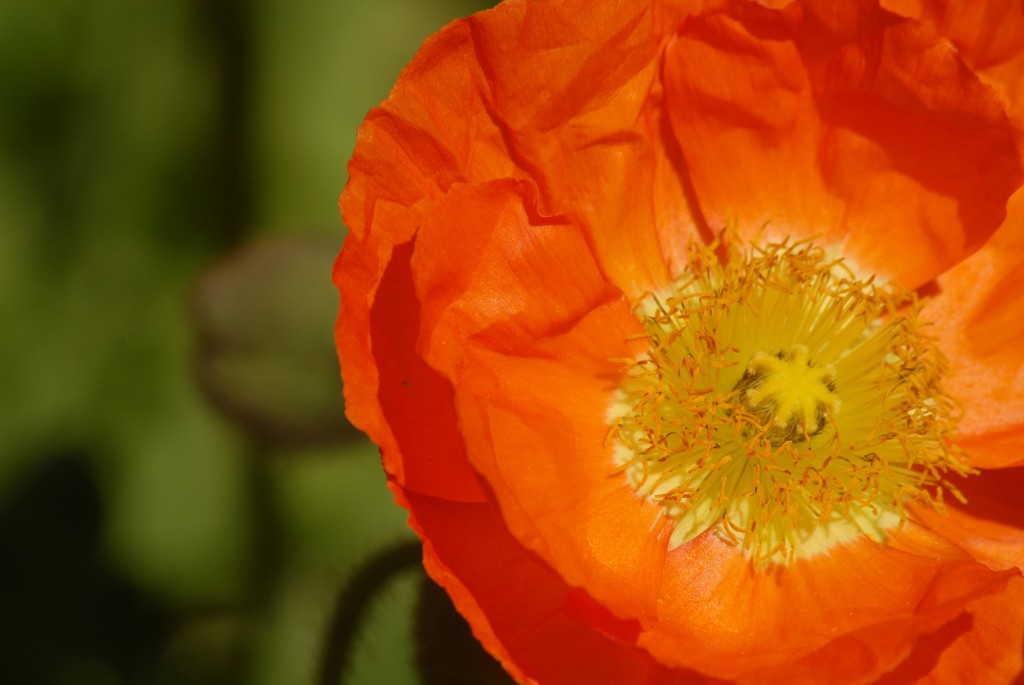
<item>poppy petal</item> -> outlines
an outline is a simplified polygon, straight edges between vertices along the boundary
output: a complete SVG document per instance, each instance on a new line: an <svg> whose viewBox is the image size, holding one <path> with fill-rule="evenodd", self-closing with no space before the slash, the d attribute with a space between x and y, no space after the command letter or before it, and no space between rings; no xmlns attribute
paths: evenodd
<svg viewBox="0 0 1024 685"><path fill-rule="evenodd" d="M1019 191L1010 199L1006 221L992 239L978 252L939 279L940 293L927 305L926 315L936 323L940 345L950 362L949 391L963 402L964 417L959 427L961 446L968 450L974 464L987 469L1024 464L1024 361L1016 352L1024 331L1018 312L1024 301L1024 279L1019 274L1019 266L1024 256L1024 191ZM1024 5L1014 0L990 0L981 3L962 0L885 0L892 10L929 22L958 46L962 58L1005 98L1013 120L1024 123Z"/></svg>
<svg viewBox="0 0 1024 685"><path fill-rule="evenodd" d="M535 197L528 185L505 182L483 187L455 186L450 203L431 204L418 239L396 247L379 278L380 284L373 296L369 352L381 368L378 398L360 396L355 413L381 443L392 489L400 503L411 511L410 523L425 539L425 563L436 579L448 588L480 639L519 681L575 685L582 676L588 682L611 685L629 681L647 685L680 685L711 682L692 673L661 667L635 645L635 622L620 621L582 591L573 589L512 538L495 505L486 497L458 497L469 464L458 465L455 456L464 454L451 433L456 423L441 421L446 406L451 407L451 385L424 364L415 346L421 319L429 322L432 308L424 305L422 317L415 315L421 304L413 289L411 264L415 248L430 254L436 247L429 242L442 234L430 227L464 219L466 210L474 216L473 229L489 224L483 211L489 206L500 216L510 210L521 221L528 213L522 196ZM551 226L556 244L563 231L575 251L560 256L574 269L561 269L572 281L581 269L605 297L622 297L600 279L595 265L582 269L590 252L578 231L554 222ZM346 277L339 279L344 298L365 295L353 255L365 256L365 247L352 242L351 253L344 253L338 264ZM479 259L487 254L479 241L454 241L447 256L466 267L465 258ZM579 646L574 658L549 650L552 643ZM343 335L350 357L363 342ZM396 429L392 436L390 423L411 423L417 431ZM436 423L416 425L417 416L430 416ZM552 601L522 602L516 599L526 593L536 600ZM485 492L473 481L469 491ZM431 300L444 297L442 292L433 291ZM416 464L416 460L427 460L430 466ZM377 413L376 424L367 421ZM541 245L538 253L549 254Z"/></svg>
<svg viewBox="0 0 1024 685"><path fill-rule="evenodd" d="M529 185L508 182L453 188L448 203L437 203L421 228L413 264L424 313L423 349L426 359L456 384L460 424L471 463L488 481L515 536L555 565L570 583L586 588L615 613L634 615L653 605L652 575L658 571L666 540L650 532L661 510L638 499L616 471L605 441L608 427L604 417L623 365L609 360L633 355L640 349L628 340L641 329L621 293L604 282L580 230L536 215L530 208ZM474 231L453 235L453 228L466 213L474 217ZM634 580L625 591L621 582L625 576ZM594 459L595 449L608 459Z"/></svg>
<svg viewBox="0 0 1024 685"><path fill-rule="evenodd" d="M982 3L975 0L882 0L883 6L904 16L922 20L934 26L939 34L951 40L958 48L962 58L1007 100L1011 117L1017 121L1024 121L1024 15L1024 6L1017 0L986 0Z"/></svg>
<svg viewBox="0 0 1024 685"><path fill-rule="evenodd" d="M893 533L886 547L865 539L834 548L829 552L765 574L752 568L747 559L713 535L705 534L669 556L661 592L662 620L645 631L639 641L663 663L685 665L726 678L769 683L808 682L865 682L894 667L910 653L916 641L956 617L970 600L1001 590L1010 575L996 573L966 559L950 544L920 528L909 525ZM691 653L679 654L678 644L700 645Z"/></svg>
<svg viewBox="0 0 1024 685"><path fill-rule="evenodd" d="M964 414L958 426L958 442L969 454L974 465L983 468L995 468L1024 464L1024 351L1019 343L1024 337L1024 320L1020 315L1024 302L1024 277L1019 266L1024 260L1024 190L1015 194L1010 204L1008 221L984 248L943 275L938 281L938 293L926 300L921 319L934 324L931 331L948 362L947 392L959 400Z"/></svg>
<svg viewBox="0 0 1024 685"><path fill-rule="evenodd" d="M1004 592L981 597L969 603L966 612L935 633L923 639L908 659L895 670L878 681L877 685L960 685L964 683L1018 683L1024 669L1024 578L1012 578Z"/></svg>
<svg viewBox="0 0 1024 685"><path fill-rule="evenodd" d="M520 683L551 685L619 685L626 683L641 685L709 685L713 681L688 671L669 669L658 664L629 640L635 640L636 622L616 620L581 590L573 588L512 537L494 503L473 504L452 502L399 491L399 499L411 512L410 524L424 539L424 563L431 576L448 590L460 612L468 618L475 635Z"/></svg>
<svg viewBox="0 0 1024 685"><path fill-rule="evenodd" d="M687 21L667 47L664 64L668 110L701 208L713 226L735 219L750 235L765 225L768 236L810 238L841 245L843 254L863 269L916 288L977 249L1003 221L1006 200L1021 181L1020 137L1008 121L1000 99L957 61L955 53L928 28L879 10L873 1L861 0L842 4L808 1L775 11L749 3L727 3L725 9Z"/></svg>
<svg viewBox="0 0 1024 685"><path fill-rule="evenodd" d="M453 392L449 383L423 361L414 348L419 323L418 310L410 274L411 243L394 247L389 255L381 245L375 250L349 236L336 264L334 277L342 299L335 331L339 353L345 361L342 367L347 414L351 422L366 432L380 447L386 472L404 487L427 494L462 501L481 501L486 498L474 471L467 464L454 415Z"/></svg>
<svg viewBox="0 0 1024 685"><path fill-rule="evenodd" d="M966 550L976 559L993 569L1006 569L1017 568L1024 572L1024 509L1020 504L1024 499L1024 468L988 470L972 477L958 479L955 484L968 501L966 505L955 501L947 502L945 515L923 508L915 509L916 516L931 529Z"/></svg>
<svg viewBox="0 0 1024 685"><path fill-rule="evenodd" d="M531 179L536 183L543 213L570 216L584 231L607 278L636 298L667 283L684 257L687 236L696 231L678 170L678 150L665 143L668 128L656 79L660 38L655 31L656 14L650 3L637 0L612 5L574 0L561 4L525 2L504 3L490 11L454 22L427 40L385 102L370 112L360 131L342 204L345 221L360 238L371 227L381 204L409 206L440 198L453 183L487 181L498 178ZM675 6L671 13L676 19L688 10ZM408 238L411 226L399 231ZM637 192L621 193L627 185Z"/></svg>

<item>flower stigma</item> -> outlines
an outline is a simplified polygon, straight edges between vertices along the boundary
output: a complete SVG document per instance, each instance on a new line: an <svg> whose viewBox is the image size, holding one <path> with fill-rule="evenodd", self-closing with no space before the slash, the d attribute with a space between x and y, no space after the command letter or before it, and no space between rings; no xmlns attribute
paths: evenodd
<svg viewBox="0 0 1024 685"><path fill-rule="evenodd" d="M818 245L785 241L758 246L744 245L729 231L722 243L690 245L688 270L670 293L645 297L635 308L649 346L645 354L626 361L625 375L608 412L616 465L639 495L660 505L673 524L669 547L677 548L708 530L742 549L758 567L813 556L862 535L883 543L888 531L906 518L906 503L923 503L942 511L945 493L964 499L945 476L972 472L950 440L955 426L954 404L940 386L946 363L918 321L919 302L910 291L857 278L842 259L830 259Z"/></svg>

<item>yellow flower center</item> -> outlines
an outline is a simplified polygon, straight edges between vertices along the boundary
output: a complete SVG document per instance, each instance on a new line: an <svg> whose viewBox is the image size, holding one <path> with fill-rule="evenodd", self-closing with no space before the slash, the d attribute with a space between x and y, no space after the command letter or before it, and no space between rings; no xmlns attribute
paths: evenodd
<svg viewBox="0 0 1024 685"><path fill-rule="evenodd" d="M611 437L617 464L639 494L661 504L674 523L671 545L680 546L709 529L743 548L756 563L782 563L814 555L863 534L879 541L904 518L906 502L924 502L941 509L945 491L963 499L944 474L969 472L952 447L953 405L941 390L943 359L917 323L918 302L911 293L857 279L841 260L828 260L823 250L812 245L783 242L741 253L737 246L692 246L688 273L670 294L646 298L636 309L650 346L643 357L628 361L628 369L610 410Z"/></svg>
<svg viewBox="0 0 1024 685"><path fill-rule="evenodd" d="M810 362L808 347L795 344L789 351L771 354L761 351L754 354L736 388L739 400L747 411L759 419L760 424L767 427L765 434L773 444L778 445L788 440L799 441L817 433L823 428L827 409L837 410L839 402L835 394L835 370L831 365L815 366Z"/></svg>

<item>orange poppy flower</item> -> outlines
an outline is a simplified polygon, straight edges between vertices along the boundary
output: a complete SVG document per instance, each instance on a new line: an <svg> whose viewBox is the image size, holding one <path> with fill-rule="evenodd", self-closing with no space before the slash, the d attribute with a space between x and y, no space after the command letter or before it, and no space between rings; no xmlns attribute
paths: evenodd
<svg viewBox="0 0 1024 685"><path fill-rule="evenodd" d="M777 7L745 1L629 0L518 0L451 24L426 42L385 102L362 125L341 205L350 233L335 268L342 303L337 335L350 419L380 445L390 487L423 541L426 570L448 591L482 643L519 683L563 684L1012 682L1024 669L1024 516L1019 513L1024 416L1019 317L1024 288L1015 267L1023 224L1004 224L1007 201L1022 181L1022 137L1000 94L962 61L924 6L880 8L876 0L808 0Z"/></svg>

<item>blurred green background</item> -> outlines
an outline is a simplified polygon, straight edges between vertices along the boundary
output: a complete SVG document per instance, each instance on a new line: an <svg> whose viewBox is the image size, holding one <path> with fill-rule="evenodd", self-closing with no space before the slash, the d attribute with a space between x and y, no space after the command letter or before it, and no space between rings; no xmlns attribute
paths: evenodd
<svg viewBox="0 0 1024 685"><path fill-rule="evenodd" d="M344 425L332 341L336 296L330 281L330 267L344 235L336 207L359 122L390 88L425 36L453 18L485 7L479 0L170 0L155 3L130 0L0 1L0 507L0 679L14 683L120 684L125 683L313 683L335 596L355 568L380 549L411 537L385 485L375 448ZM355 651L348 682L362 685L415 683L410 646L416 574L405 573L376 598Z"/></svg>

